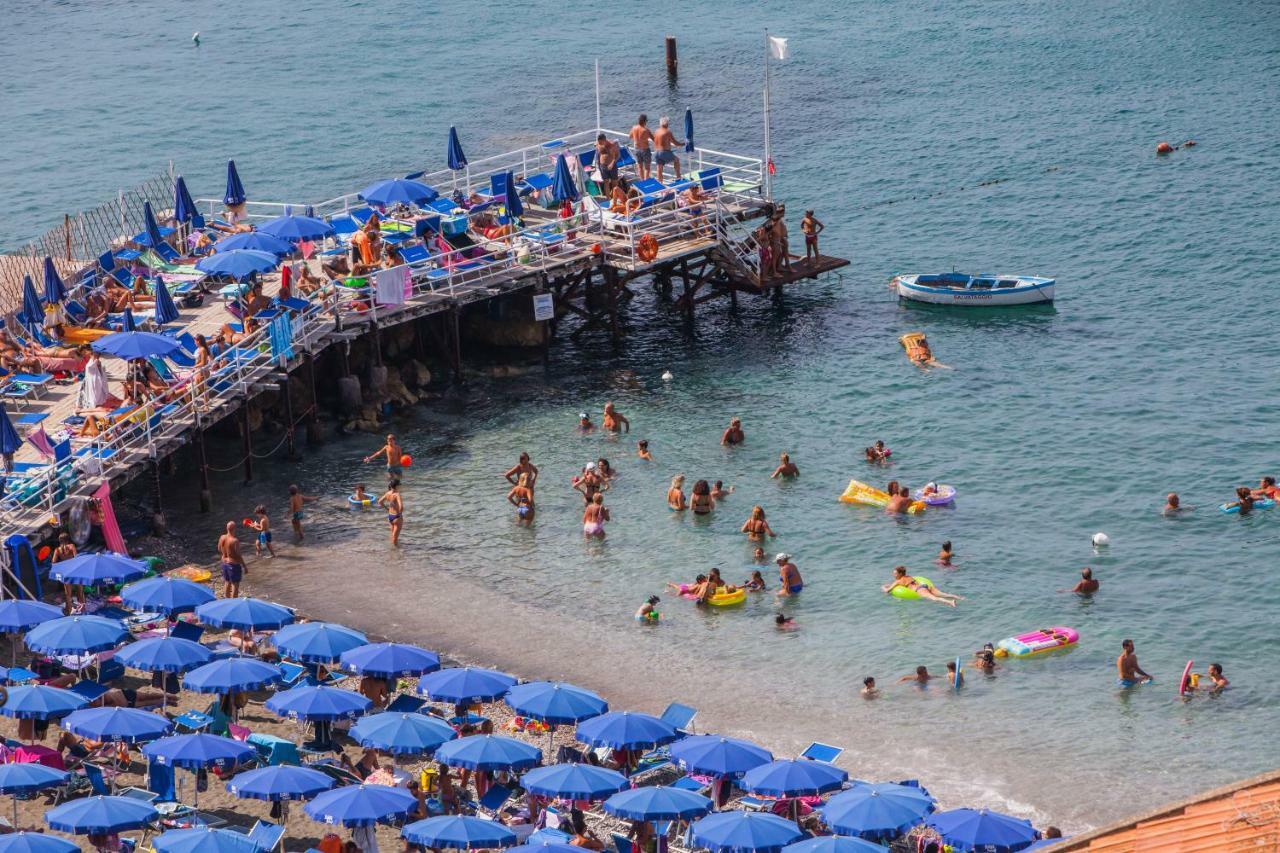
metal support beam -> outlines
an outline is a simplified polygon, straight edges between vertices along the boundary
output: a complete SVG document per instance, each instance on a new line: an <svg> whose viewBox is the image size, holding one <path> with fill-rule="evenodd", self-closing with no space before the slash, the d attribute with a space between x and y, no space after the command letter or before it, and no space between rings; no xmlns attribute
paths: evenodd
<svg viewBox="0 0 1280 853"><path fill-rule="evenodd" d="M194 432L198 466L200 471L201 487L199 499L200 511L204 513L210 512L212 508L212 500L205 442L205 431L202 423L198 423Z"/></svg>
<svg viewBox="0 0 1280 853"><path fill-rule="evenodd" d="M253 481L253 449L250 425L249 402L246 398L241 405L242 421L241 426L242 430L243 448L245 454L244 461L245 485Z"/></svg>
<svg viewBox="0 0 1280 853"><path fill-rule="evenodd" d="M299 458L296 450L295 439L295 421L294 408L289 377L285 376L279 383L285 406L287 458L291 461L295 461Z"/></svg>

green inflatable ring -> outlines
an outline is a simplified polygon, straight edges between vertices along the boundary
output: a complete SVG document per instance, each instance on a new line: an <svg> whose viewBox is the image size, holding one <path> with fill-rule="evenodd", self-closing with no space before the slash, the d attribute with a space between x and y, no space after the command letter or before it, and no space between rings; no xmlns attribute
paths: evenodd
<svg viewBox="0 0 1280 853"><path fill-rule="evenodd" d="M916 590L906 588L901 586L897 586L892 589L890 594L894 597L903 600L918 600L922 597ZM933 586L932 581L926 577L922 576L913 576L913 579L919 584Z"/></svg>

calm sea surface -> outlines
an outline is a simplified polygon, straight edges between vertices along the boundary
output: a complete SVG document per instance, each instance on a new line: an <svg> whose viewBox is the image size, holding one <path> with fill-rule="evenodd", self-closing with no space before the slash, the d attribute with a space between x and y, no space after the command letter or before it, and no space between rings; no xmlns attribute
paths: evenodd
<svg viewBox="0 0 1280 853"><path fill-rule="evenodd" d="M311 512L309 548L252 568L251 581L316 613L533 675L563 677L604 692L617 706L658 712L670 698L698 705L700 727L755 738L786 755L817 739L848 747L843 763L861 778L919 778L950 804L983 803L1078 829L1279 764L1278 512L1240 519L1216 511L1234 486L1277 471L1277 213L1280 209L1280 8L1274 3L793 3L770 7L728 0L612 5L313 0L284 5L133 2L27 3L8 10L3 31L0 244L10 247L174 162L197 196L221 196L225 159L235 157L251 199L308 202L357 189L373 179L441 165L450 123L473 158L594 124L592 58L602 58L605 124L626 129L639 109L654 117L694 109L700 144L729 151L759 151L762 28L790 37L795 58L775 75L777 192L797 210L811 203L828 226L823 248L854 260L843 278L794 288L781 310L762 302L707 306L692 333L641 284L621 351L590 337L556 346L548 370L486 382L396 425L417 461L407 475L405 547L390 555L380 516L348 514L340 501L354 480L380 478L359 459L374 448L366 437L335 441L297 466L269 467L252 487L219 486L217 515L185 519L199 537L266 498L283 511L283 485L294 480L325 499ZM808 582L802 598L785 606L800 630L775 632L772 596L709 614L665 596L658 628L637 628L630 615L645 596L716 564L731 580L746 576L751 552L737 528L759 502ZM884 286L892 272L955 268L1055 275L1060 295L1054 310L956 313L899 306ZM1080 647L1052 658L1011 662L957 694L892 685L919 663L934 669L991 641L1048 624L1078 628ZM954 483L957 506L900 521L835 501L849 478ZM584 544L570 475L603 454L619 469L607 542ZM674 473L734 483L737 491L707 520L667 512L664 487ZM500 475L526 449L542 469L536 528L515 528ZM957 609L889 599L878 590L900 562L966 598ZM1234 686L1223 697L1179 702L1175 683L1187 659L1222 662ZM575 434L575 415L612 399L634 424L623 440ZM1114 687L1113 659L1128 636L1156 683L1124 694ZM924 330L950 371L922 372L905 363L896 337ZM1091 564L1103 586L1092 602L1059 592ZM664 33L680 34L680 79L668 85L661 60ZM879 437L895 449L892 469L868 469L861 449ZM721 428L740 415L749 440L731 451L717 445ZM795 483L767 479L783 449L802 467ZM1169 489L1198 509L1176 521L1158 514ZM1154 143L1192 138L1200 145L1157 160ZM887 687L880 702L855 696L865 674ZM931 564L943 539L956 543L955 569ZM649 438L655 462L635 460L634 439ZM1108 532L1110 548L1092 548L1093 532Z"/></svg>

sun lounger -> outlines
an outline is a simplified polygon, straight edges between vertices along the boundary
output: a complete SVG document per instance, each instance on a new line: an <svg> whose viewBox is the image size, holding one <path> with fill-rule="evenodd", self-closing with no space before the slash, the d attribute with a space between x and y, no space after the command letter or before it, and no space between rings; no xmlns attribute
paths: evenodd
<svg viewBox="0 0 1280 853"><path fill-rule="evenodd" d="M697 714L697 710L690 706L674 702L669 704L660 716L661 720L676 729L677 733L684 735L694 731L693 722Z"/></svg>
<svg viewBox="0 0 1280 853"><path fill-rule="evenodd" d="M302 765L297 745L290 741L273 735L262 733L253 733L248 736L247 742L257 750L260 760L267 766L272 766L285 764L292 765Z"/></svg>
<svg viewBox="0 0 1280 853"><path fill-rule="evenodd" d="M14 425L19 428L36 426L42 423L48 416L48 412L34 412L32 413L25 413L14 419Z"/></svg>
<svg viewBox="0 0 1280 853"><path fill-rule="evenodd" d="M360 784L364 781L356 774L349 769L341 765L338 760L330 757L326 757L306 762L303 766L322 772L331 777L340 785Z"/></svg>
<svg viewBox="0 0 1280 853"><path fill-rule="evenodd" d="M500 785L493 785L477 803L476 809L477 813L497 819L503 807L513 794L512 788Z"/></svg>
<svg viewBox="0 0 1280 853"><path fill-rule="evenodd" d="M400 694L393 699L386 709L386 712L399 713L414 713L419 711L426 702L423 698L409 694Z"/></svg>
<svg viewBox="0 0 1280 853"><path fill-rule="evenodd" d="M801 758L822 761L829 763L834 763L843 752L843 748L817 742L813 742L798 756Z"/></svg>
<svg viewBox="0 0 1280 853"><path fill-rule="evenodd" d="M636 853L633 843L625 836L618 833L612 833L610 834L616 853Z"/></svg>
<svg viewBox="0 0 1280 853"><path fill-rule="evenodd" d="M258 819L248 833L248 838L256 844L262 853L271 853L281 846L285 831L285 826Z"/></svg>

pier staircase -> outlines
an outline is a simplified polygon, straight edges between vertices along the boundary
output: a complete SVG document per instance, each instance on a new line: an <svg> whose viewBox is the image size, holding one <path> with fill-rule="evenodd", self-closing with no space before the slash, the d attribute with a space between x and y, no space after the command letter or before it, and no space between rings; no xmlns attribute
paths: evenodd
<svg viewBox="0 0 1280 853"><path fill-rule="evenodd" d="M751 220L741 220L725 217L716 217L713 227L716 244L711 254L739 285L752 290L761 290L760 257L760 242L755 238Z"/></svg>

